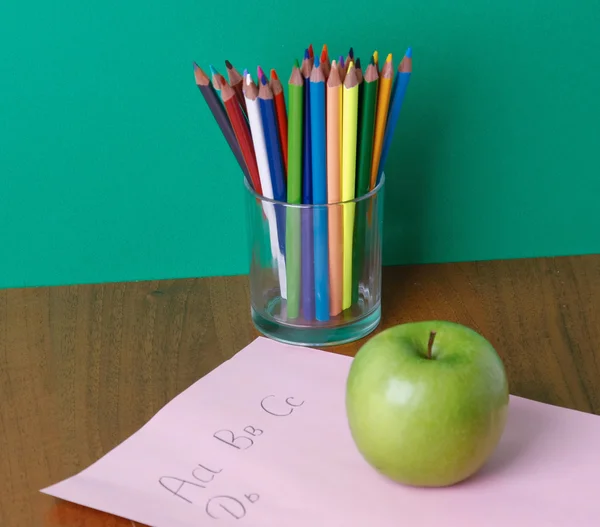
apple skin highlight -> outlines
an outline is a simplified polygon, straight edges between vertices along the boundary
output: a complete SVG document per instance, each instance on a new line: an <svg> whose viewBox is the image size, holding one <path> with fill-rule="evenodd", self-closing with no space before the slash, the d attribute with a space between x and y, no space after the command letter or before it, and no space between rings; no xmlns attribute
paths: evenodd
<svg viewBox="0 0 600 527"><path fill-rule="evenodd" d="M352 362L346 385L346 409L350 432L360 453L371 466L392 480L408 485L423 487L442 487L456 484L475 474L485 463L494 451L504 431L509 403L509 391L504 365L491 344L482 336L468 327L446 321L427 321L399 325L385 330L365 343ZM431 358L427 356L432 333Z"/></svg>

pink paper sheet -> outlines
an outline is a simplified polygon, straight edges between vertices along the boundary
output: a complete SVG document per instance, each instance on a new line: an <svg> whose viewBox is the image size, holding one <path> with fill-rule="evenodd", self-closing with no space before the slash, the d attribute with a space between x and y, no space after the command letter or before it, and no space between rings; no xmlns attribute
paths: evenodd
<svg viewBox="0 0 600 527"><path fill-rule="evenodd" d="M600 526L600 418L512 396L506 431L494 456L477 476L455 487L440 489L416 489L393 483L374 471L357 452L348 430L344 406L345 382L352 358L316 350L283 345L261 337L170 402L141 429L86 470L41 492L156 527L242 526L251 527L343 527L398 526L417 527L464 526L505 527L514 525L576 527Z"/></svg>

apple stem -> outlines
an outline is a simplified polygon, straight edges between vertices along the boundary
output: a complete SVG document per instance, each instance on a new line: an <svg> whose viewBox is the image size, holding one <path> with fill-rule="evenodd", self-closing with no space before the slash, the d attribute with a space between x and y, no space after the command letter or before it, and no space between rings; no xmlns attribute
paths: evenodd
<svg viewBox="0 0 600 527"><path fill-rule="evenodd" d="M427 358L431 360L432 358L432 350L434 342L436 336L436 332L434 331L430 331L430 334L428 344L428 353Z"/></svg>

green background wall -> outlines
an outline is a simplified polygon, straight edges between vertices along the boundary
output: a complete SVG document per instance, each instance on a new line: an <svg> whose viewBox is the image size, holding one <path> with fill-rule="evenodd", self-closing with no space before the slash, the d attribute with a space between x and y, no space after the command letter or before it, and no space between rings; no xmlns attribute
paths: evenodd
<svg viewBox="0 0 600 527"><path fill-rule="evenodd" d="M287 80L291 63L310 41L319 49L325 40L334 54L345 53L351 44L364 57L377 47L383 55L392 50L398 60L409 44L414 49L414 71L387 171L385 263L453 261L600 252L600 160L600 5L597 0L415 1L381 0L372 12L363 1L305 0L304 7L283 1L235 2L222 9L217 2L200 1L9 1L0 4L0 287L147 279L242 273L247 271L242 181L236 165L193 82L192 60L221 67L226 57L239 67L276 67Z"/></svg>

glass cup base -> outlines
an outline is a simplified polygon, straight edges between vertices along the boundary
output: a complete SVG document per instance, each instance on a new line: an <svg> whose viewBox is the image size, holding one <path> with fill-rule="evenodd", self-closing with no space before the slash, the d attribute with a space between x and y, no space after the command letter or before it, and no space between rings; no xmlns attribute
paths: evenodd
<svg viewBox="0 0 600 527"><path fill-rule="evenodd" d="M285 323L273 318L267 318L252 307L251 312L253 323L257 330L265 336L282 343L310 347L339 345L359 340L374 331L379 324L381 317L381 306L379 305L370 312L361 318L353 318L351 322L335 326L327 325L320 326L314 324L308 325Z"/></svg>

